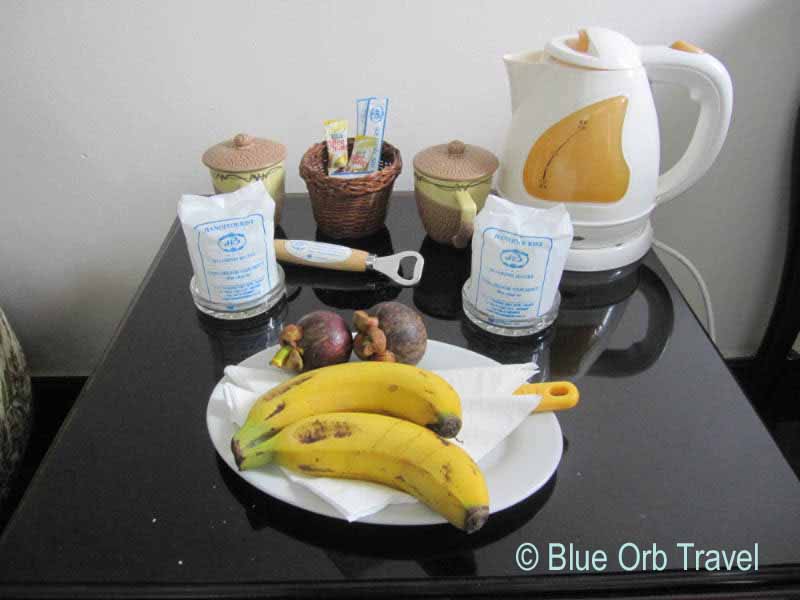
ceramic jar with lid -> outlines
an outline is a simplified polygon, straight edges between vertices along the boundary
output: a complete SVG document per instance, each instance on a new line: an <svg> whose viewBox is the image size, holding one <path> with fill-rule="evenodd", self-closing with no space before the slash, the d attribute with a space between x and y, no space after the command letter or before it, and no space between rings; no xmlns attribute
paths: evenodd
<svg viewBox="0 0 800 600"><path fill-rule="evenodd" d="M278 225L285 195L285 172L284 163L286 156L286 147L278 142L241 133L233 138L212 146L203 154L202 161L210 170L215 193L225 193L230 192L260 179L275 202L276 210L274 221Z"/></svg>
<svg viewBox="0 0 800 600"><path fill-rule="evenodd" d="M447 144L436 145L421 151L414 157L415 185L415 196L420 217L428 236L437 242L464 249L470 242L476 214L482 208L491 188L492 177L499 165L497 157L486 149L454 140Z"/></svg>

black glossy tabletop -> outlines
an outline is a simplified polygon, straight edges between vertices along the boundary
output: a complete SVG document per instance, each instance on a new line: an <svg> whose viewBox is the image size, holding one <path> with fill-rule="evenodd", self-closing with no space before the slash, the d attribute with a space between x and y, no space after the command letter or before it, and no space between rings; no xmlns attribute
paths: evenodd
<svg viewBox="0 0 800 600"><path fill-rule="evenodd" d="M424 238L411 194L394 194L386 230L357 243L381 254L407 249L420 250L427 259L423 281L418 288L401 290L370 276L287 269L289 303L281 311L243 323L223 324L198 317L188 290L191 269L182 232L173 227L109 349L75 405L0 542L0 597L25 595L234 596L373 594L391 590L405 595L602 594L723 593L727 596L783 592L800 583L800 484L657 258L651 252L641 267L611 283L565 277L560 318L548 334L519 341L493 339L466 325L460 316L460 288L469 271L467 253L443 248ZM483 529L469 537L451 526L391 527L347 523L308 513L273 499L246 484L218 458L206 432L206 403L224 365L242 360L276 340L278 322L327 305L350 319L352 310L392 298L414 305L424 314L430 338L468 347L506 363L537 359L545 379L572 379L582 391L579 407L558 415L564 438L564 454L555 477L530 499L491 517ZM759 571L683 571L681 542L703 549L759 551ZM571 544L578 552L604 550L609 558L604 572L550 571L545 555L549 544ZM287 237L312 240L317 236L306 197L288 197L282 229ZM641 550L664 550L668 567L624 570L617 561L618 549L630 541ZM533 543L543 556L536 568L525 572L516 562L523 543Z"/></svg>

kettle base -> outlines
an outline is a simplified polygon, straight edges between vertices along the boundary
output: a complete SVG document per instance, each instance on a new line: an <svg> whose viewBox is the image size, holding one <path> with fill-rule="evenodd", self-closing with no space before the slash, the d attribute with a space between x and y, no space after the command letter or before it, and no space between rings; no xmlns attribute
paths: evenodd
<svg viewBox="0 0 800 600"><path fill-rule="evenodd" d="M648 252L652 245L654 236L652 227L648 220L641 233L633 237L607 246L592 248L579 248L571 247L566 261L565 270L569 271L586 272L606 271L626 266L637 262Z"/></svg>

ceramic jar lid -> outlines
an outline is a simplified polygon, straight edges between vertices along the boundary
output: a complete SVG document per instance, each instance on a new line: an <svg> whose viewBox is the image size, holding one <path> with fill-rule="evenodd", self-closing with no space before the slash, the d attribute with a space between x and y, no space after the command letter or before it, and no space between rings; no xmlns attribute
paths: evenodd
<svg viewBox="0 0 800 600"><path fill-rule="evenodd" d="M202 161L206 166L217 171L238 172L261 170L273 165L285 159L286 155L286 147L281 143L240 133L231 139L215 145L210 148L203 154Z"/></svg>
<svg viewBox="0 0 800 600"><path fill-rule="evenodd" d="M478 146L466 144L458 140L454 140L446 144L433 146L419 152L414 158L413 165L418 172L433 178L454 181L464 181L480 179L492 175L499 166L498 158L490 151Z"/></svg>

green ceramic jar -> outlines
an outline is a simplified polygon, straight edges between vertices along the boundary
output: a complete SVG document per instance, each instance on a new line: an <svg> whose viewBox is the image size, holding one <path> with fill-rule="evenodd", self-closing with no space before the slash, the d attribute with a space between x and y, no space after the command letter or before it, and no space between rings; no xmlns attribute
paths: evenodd
<svg viewBox="0 0 800 600"><path fill-rule="evenodd" d="M240 133L230 140L225 141L210 148L203 154L202 161L210 170L213 186L216 193L226 193L231 192L260 179L275 202L276 208L274 220L275 224L279 223L285 195L285 166L286 149L284 145L277 142Z"/></svg>
<svg viewBox="0 0 800 600"><path fill-rule="evenodd" d="M455 140L449 143L430 147L417 154L414 159L415 185L415 195L420 218L429 237L437 242L463 248L470 244L476 214L482 208L491 189L492 177L499 164L497 159L490 151Z"/></svg>

